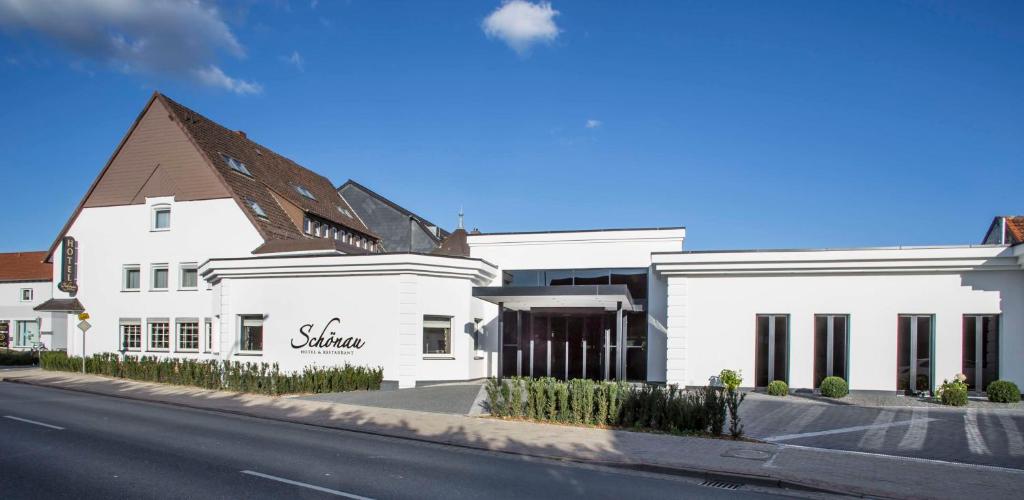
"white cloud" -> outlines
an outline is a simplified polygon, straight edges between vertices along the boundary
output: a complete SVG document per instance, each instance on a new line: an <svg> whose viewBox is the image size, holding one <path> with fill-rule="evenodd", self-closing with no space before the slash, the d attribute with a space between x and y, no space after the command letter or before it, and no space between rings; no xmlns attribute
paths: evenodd
<svg viewBox="0 0 1024 500"><path fill-rule="evenodd" d="M593 119L588 119L585 123L585 127L588 129L595 129L601 127L603 124L603 122L599 120Z"/></svg>
<svg viewBox="0 0 1024 500"><path fill-rule="evenodd" d="M102 63L118 70L130 73L164 74L178 76L209 74L221 53L238 58L245 58L245 50L225 22L216 8L198 0L0 0L0 27L15 32L24 31L33 32L51 40L77 56ZM255 84L228 78L232 81L251 86Z"/></svg>
<svg viewBox="0 0 1024 500"><path fill-rule="evenodd" d="M282 56L281 60L288 64L293 66L300 71L304 71L304 59L298 51L293 51L291 55L287 56Z"/></svg>
<svg viewBox="0 0 1024 500"><path fill-rule="evenodd" d="M497 38L503 41L519 54L525 54L533 44L540 42L551 42L558 36L559 30L553 19L560 13L553 9L549 2L540 2L535 4L524 0L508 0L483 20L482 29L488 37Z"/></svg>
<svg viewBox="0 0 1024 500"><path fill-rule="evenodd" d="M258 94L262 92L262 86L257 83L240 80L228 76L218 67L214 65L207 66L209 67L194 70L194 74L200 82L209 86L222 88L241 95L248 94Z"/></svg>

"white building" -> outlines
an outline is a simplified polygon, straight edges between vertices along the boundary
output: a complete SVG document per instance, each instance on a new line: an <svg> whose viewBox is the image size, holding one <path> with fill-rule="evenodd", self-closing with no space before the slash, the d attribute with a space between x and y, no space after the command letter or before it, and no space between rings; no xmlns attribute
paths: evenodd
<svg viewBox="0 0 1024 500"><path fill-rule="evenodd" d="M853 390L930 390L940 379L962 371L982 386L995 377L1024 382L1024 368L1013 362L1024 350L1024 248L1014 231L1024 220L997 218L982 245L959 247L684 253L685 228L668 228L489 234L446 231L351 180L337 189L330 181L156 93L49 250L54 267L53 299L40 309L68 315L87 310L93 327L85 336L84 353L112 352L278 363L285 370L348 363L383 367L387 385L400 387L501 375L613 378L703 386L723 368L743 369L746 385L765 386L770 379L786 380L796 389L813 389L828 373L845 377ZM69 352L83 353L81 332L69 332Z"/></svg>
<svg viewBox="0 0 1024 500"><path fill-rule="evenodd" d="M64 341L63 337L53 338L54 325L50 314L34 311L35 307L49 299L51 294L52 265L43 262L47 252L26 252L0 253L0 349L7 348L18 350L25 350L43 348L64 348ZM58 325L57 331L62 333L66 330L63 325ZM57 321L63 321L65 316L59 315Z"/></svg>

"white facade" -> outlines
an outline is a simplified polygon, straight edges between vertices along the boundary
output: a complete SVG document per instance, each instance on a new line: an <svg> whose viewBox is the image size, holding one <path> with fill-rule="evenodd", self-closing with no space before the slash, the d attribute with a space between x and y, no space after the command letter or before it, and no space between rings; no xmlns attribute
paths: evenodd
<svg viewBox="0 0 1024 500"><path fill-rule="evenodd" d="M51 283L47 281L15 281L11 282L0 282L0 329L6 329L9 340L8 346L13 349L24 350L36 347L38 342L50 349L55 345L53 335L54 326L50 313L34 311L34 307L51 298ZM63 318L58 318L58 322Z"/></svg>
<svg viewBox="0 0 1024 500"><path fill-rule="evenodd" d="M934 379L950 379L962 370L963 315L1000 315L999 377L1024 382L1024 368L1016 361L1024 350L1024 280L1020 246L955 247L765 252L677 253L654 255L654 270L668 282L668 382L686 385L704 385L723 368L744 370L746 383L752 385L755 368L755 319L758 314L789 315L789 383L792 388L812 388L814 315L846 315L849 319L849 383L852 390L896 391L897 357L897 318L902 314L934 316Z"/></svg>
<svg viewBox="0 0 1024 500"><path fill-rule="evenodd" d="M148 349L148 324L153 321L167 322L172 329L181 320L195 321L202 325L213 316L213 292L200 278L196 287L187 289L181 286L182 267L199 266L211 256L248 256L263 240L232 199L176 202L173 197L147 198L145 204L84 208L65 234L78 240L78 293L74 296L86 307L92 327L86 335L85 350L87 354L121 351L120 322L137 320L142 326L144 344L139 352L163 355L178 355L174 341L167 349ZM82 352L82 332L75 327L79 320L73 315L68 315L68 351L77 354ZM152 222L154 207L170 208L170 227L164 231L155 229ZM72 297L57 288L60 281L60 252L55 255L54 277L52 295L59 300ZM139 284L138 289L128 289L124 282L126 268L138 268ZM158 289L154 287L154 270L158 268L167 268L167 287ZM198 353L189 352L187 356L211 356L201 347Z"/></svg>

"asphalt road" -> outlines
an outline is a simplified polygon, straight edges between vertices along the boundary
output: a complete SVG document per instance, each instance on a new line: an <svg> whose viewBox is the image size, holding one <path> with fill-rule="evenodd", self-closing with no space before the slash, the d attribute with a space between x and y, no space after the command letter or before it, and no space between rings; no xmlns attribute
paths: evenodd
<svg viewBox="0 0 1024 500"><path fill-rule="evenodd" d="M792 397L775 399L750 397L743 405L742 415L747 423L747 436L783 444L921 458L1018 469L1024 469L1024 414L1018 411L978 408L878 408L830 404L811 404Z"/></svg>
<svg viewBox="0 0 1024 500"><path fill-rule="evenodd" d="M701 486L700 479L635 472L555 462L219 413L11 383L0 383L0 495L4 498L408 498L727 498L766 498L783 496L792 492L742 485L737 491Z"/></svg>

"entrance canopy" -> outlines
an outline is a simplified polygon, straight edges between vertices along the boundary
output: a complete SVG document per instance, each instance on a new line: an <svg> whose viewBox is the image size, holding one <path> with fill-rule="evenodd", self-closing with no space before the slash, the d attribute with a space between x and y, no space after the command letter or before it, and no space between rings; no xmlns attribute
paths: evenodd
<svg viewBox="0 0 1024 500"><path fill-rule="evenodd" d="M599 309L607 311L616 311L620 303L623 311L640 311L642 307L634 302L626 284L614 285L578 285L532 286L474 287L472 293L474 297L496 304L502 304L505 309L527 311L534 309L572 308L587 309Z"/></svg>

